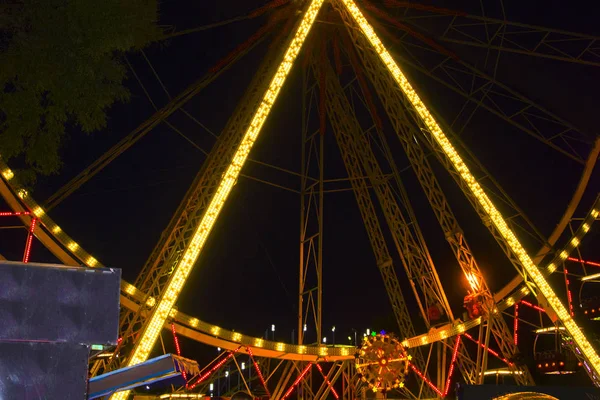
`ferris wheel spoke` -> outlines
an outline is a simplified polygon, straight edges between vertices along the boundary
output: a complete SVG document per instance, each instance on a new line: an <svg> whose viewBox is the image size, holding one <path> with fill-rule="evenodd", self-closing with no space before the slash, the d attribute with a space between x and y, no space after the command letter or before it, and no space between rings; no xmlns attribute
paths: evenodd
<svg viewBox="0 0 600 400"><path fill-rule="evenodd" d="M491 74L461 59L449 50L420 34L415 33L392 38L397 44L401 44L402 49L393 55L399 62L425 74L465 98L472 106L463 105L460 112L465 114L464 118L454 117L453 126L460 120L463 127L467 125L477 109L484 109L571 159L583 164L594 135L583 131L571 123L551 112L525 96L499 81L495 78L496 68L494 63ZM427 63L419 60L430 59ZM412 26L407 31L413 33ZM458 132L465 128L458 127Z"/></svg>
<svg viewBox="0 0 600 400"><path fill-rule="evenodd" d="M541 26L512 22L506 19L498 19L483 15L472 15L460 10L428 6L396 0L389 0L385 4L390 7L404 10L397 19L422 32L426 32L435 40L509 53L514 53L557 60L565 62L596 66L600 66L600 56L598 52L600 45L600 38L592 35L549 28ZM427 23L434 20L434 24Z"/></svg>

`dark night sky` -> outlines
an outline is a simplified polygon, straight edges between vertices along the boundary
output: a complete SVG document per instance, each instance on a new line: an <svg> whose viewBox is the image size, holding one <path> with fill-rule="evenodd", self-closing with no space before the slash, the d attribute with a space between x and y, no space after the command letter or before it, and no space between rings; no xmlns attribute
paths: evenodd
<svg viewBox="0 0 600 400"><path fill-rule="evenodd" d="M260 336L271 323L277 323L280 339L288 341L296 322L299 214L299 196L244 178L240 178L178 303L181 310L227 328ZM73 237L107 266L122 268L125 279L133 281L205 157L163 124L57 207L50 215ZM356 204L350 192L327 195L325 213L324 291L323 328L338 326L339 338L345 338L351 327L394 330L393 319ZM483 111L479 111L462 138L546 235L550 232L569 199L580 171L576 165ZM584 129L596 133L600 73L595 68L518 55L504 55L499 65L499 79ZM146 53L172 96L176 95L265 23L264 17L176 38L150 47ZM59 176L41 179L33 195L40 202L153 113L152 108L133 78L126 82L133 95L130 103L111 108L108 129L86 137L73 130L64 152L65 167ZM300 169L301 68L297 63L252 154L252 158L295 171ZM266 50L263 44L197 96L185 108L213 132L221 131ZM448 176L441 172L440 180L492 287L495 291L516 274ZM532 2L524 10L521 1L504 1L508 20L598 35L596 13L588 9L587 2ZM459 314L466 286L414 176L410 171L402 174L455 313ZM243 15L265 3L261 0L222 0L211 2L180 0L161 3L161 24L187 29ZM406 70L423 97L446 121L456 114L457 97L413 70ZM215 138L179 112L169 121L207 151ZM139 53L128 56L156 103L163 106L168 100ZM326 178L344 178L341 157L328 127L326 159ZM299 188L299 179L252 164L245 166L243 173ZM589 206L600 186L597 174L577 216ZM468 59L480 57L473 50L456 48L456 52ZM463 9L477 14L478 1L469 1ZM600 258L589 245L583 247L589 258ZM439 1L427 3L453 8L455 2ZM408 164L402 155L397 155L400 168ZM43 257L42 251L34 249L34 256Z"/></svg>

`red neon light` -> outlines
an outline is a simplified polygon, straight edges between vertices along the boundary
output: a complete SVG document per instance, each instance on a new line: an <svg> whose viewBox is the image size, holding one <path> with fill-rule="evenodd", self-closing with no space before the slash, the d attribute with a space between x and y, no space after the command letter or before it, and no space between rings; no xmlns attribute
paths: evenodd
<svg viewBox="0 0 600 400"><path fill-rule="evenodd" d="M32 242L33 238L33 234L37 220L36 218L32 218L31 223L26 242L26 245L23 258L23 263L28 263L30 256Z"/></svg>
<svg viewBox="0 0 600 400"><path fill-rule="evenodd" d="M437 393L442 397L443 397L443 393L427 378L412 364L410 364L411 369L426 383Z"/></svg>
<svg viewBox="0 0 600 400"><path fill-rule="evenodd" d="M176 332L174 323L172 323L171 326L172 331L177 354L179 356L181 356L181 352L178 338ZM182 375L184 379L186 382L186 387L187 385L187 378L185 370L183 370L182 373Z"/></svg>
<svg viewBox="0 0 600 400"><path fill-rule="evenodd" d="M508 365L512 365L512 363L508 362L509 361L505 358L500 357L499 353L489 347L488 346L487 351L494 356ZM473 339L473 338L470 334L466 333L463 335L481 347L484 348L486 347L477 340Z"/></svg>
<svg viewBox="0 0 600 400"><path fill-rule="evenodd" d="M19 216L25 215L29 215L32 213L28 212L0 212L0 217Z"/></svg>
<svg viewBox="0 0 600 400"><path fill-rule="evenodd" d="M514 317L514 344L517 345L518 345L518 326L519 320L518 315L518 311L519 303L515 304Z"/></svg>
<svg viewBox="0 0 600 400"><path fill-rule="evenodd" d="M262 384L266 391L268 396L271 397L269 390L268 390L266 382L262 373L258 365L253 356L253 354L251 348L247 347L247 351L250 356L251 359L260 379Z"/></svg>
<svg viewBox="0 0 600 400"><path fill-rule="evenodd" d="M190 390L197 386L198 384L207 379L210 375L224 364L238 351L241 346L236 349L236 350L232 352L230 351L228 355L216 364L207 372L200 376L196 382L188 388Z"/></svg>
<svg viewBox="0 0 600 400"><path fill-rule="evenodd" d="M522 300L519 302L529 307L541 312L545 312L545 309L536 305L533 304L527 301L523 300Z"/></svg>
<svg viewBox="0 0 600 400"><path fill-rule="evenodd" d="M571 292L569 286L568 270L567 270L566 266L562 269L564 269L565 282L567 291L568 303L571 316L574 316L574 314L572 302L572 297Z"/></svg>
<svg viewBox="0 0 600 400"><path fill-rule="evenodd" d="M567 260L582 263L588 265L599 267L600 267L600 263L589 261L584 260L572 257L568 257Z"/></svg>
<svg viewBox="0 0 600 400"><path fill-rule="evenodd" d="M282 400L284 400L292 393L295 388L304 377L309 371L312 366L312 363L309 363L299 376L297 378L292 385L286 392L282 398Z"/></svg>
<svg viewBox="0 0 600 400"><path fill-rule="evenodd" d="M327 384L330 388L333 394L336 399L339 399L339 396L336 391L333 387L331 382L330 381L326 376L324 373L320 364L316 364L316 366L319 371L325 380Z"/></svg>
<svg viewBox="0 0 600 400"><path fill-rule="evenodd" d="M447 379L445 388L444 393L442 397L444 397L448 394L450 386L451 378L455 368L455 364L460 343L461 339L461 338L460 334L457 338L453 352L453 353Z"/></svg>

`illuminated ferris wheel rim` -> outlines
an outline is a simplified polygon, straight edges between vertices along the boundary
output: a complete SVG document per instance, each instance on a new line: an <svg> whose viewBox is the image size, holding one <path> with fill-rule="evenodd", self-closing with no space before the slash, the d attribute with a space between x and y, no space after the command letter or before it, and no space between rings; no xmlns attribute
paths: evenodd
<svg viewBox="0 0 600 400"><path fill-rule="evenodd" d="M172 319L180 324L177 328L180 334L196 341L234 351L241 344L251 347L256 354L263 357L296 360L304 360L323 361L325 356L330 361L353 359L354 355L351 347L302 346L279 342L274 342L227 330L188 315L175 309L171 314ZM101 263L67 235L48 215L29 193L10 182L16 182L15 175L0 157L0 194L14 212L29 212L37 218L48 232L40 232L39 224L35 231L36 236L47 248L57 250L56 242L60 243L62 252L73 256L70 265L78 265L77 260L89 267L102 267ZM410 338L406 338L402 343L408 348L422 346L460 334L479 325L482 318L475 318L467 321L447 324L433 331ZM600 151L600 139L597 139L595 145L587 159L579 184L561 220L570 219L573 212L577 207L587 186L591 173L597 162ZM522 276L518 275L495 295L495 301L500 311L510 306L508 299L517 299L527 294L527 286L518 284L522 281ZM132 284L122 280L122 305L135 311L145 296ZM28 226L31 221L29 214L20 217ZM562 226L562 230L566 229L566 224L557 224L557 229ZM553 235L559 236L562 232L554 231ZM165 325L165 329L171 328Z"/></svg>
<svg viewBox="0 0 600 400"><path fill-rule="evenodd" d="M10 182L14 176L11 170L0 160L1 173L3 178L1 191L2 195L14 211L24 211L20 207L21 202L25 204L28 211L38 219L47 230L49 234L39 235L38 239L49 248L54 247L55 243L49 243L55 241L59 243L65 248L65 252L73 255L75 265L77 259L89 267L96 267L101 266L100 262L89 254L67 235L49 217L40 205L33 200L30 195L17 187L13 187ZM256 347L261 348L255 343L261 343L262 339L254 338L225 330L179 312L175 311L171 317L177 321L191 327L203 325L210 327L200 331L233 343L241 343L243 339L252 341ZM572 199L573 211L578 205L589 178L585 179L587 171L592 170L597 160L598 140L595 147L595 156L591 153L586 164L579 187ZM130 298L140 302L145 295L132 285L124 282L122 286L124 298ZM479 324L480 319L475 319L452 327L457 331L445 337L458 334ZM267 342L275 349L281 349L282 353L304 354L299 348L297 353L291 351L295 345ZM307 352L315 350L321 356L335 357L337 349L333 349L331 356L328 350L324 351L322 346L304 346ZM497 293L501 294L507 292L506 296L496 297L496 303L502 301L514 288L511 284ZM25 223L29 222L30 216L21 216ZM353 356L340 354L339 356L351 358ZM421 342L424 335L416 336ZM519 277L517 277L515 287L519 284ZM38 226L36 233L40 231Z"/></svg>

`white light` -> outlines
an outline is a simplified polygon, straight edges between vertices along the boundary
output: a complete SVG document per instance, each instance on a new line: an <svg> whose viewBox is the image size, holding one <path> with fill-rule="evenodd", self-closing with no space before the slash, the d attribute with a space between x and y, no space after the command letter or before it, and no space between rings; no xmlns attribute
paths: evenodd
<svg viewBox="0 0 600 400"><path fill-rule="evenodd" d="M323 343L325 343L327 342L327 338L325 337L323 337L323 341L322 339Z"/></svg>
<svg viewBox="0 0 600 400"><path fill-rule="evenodd" d="M229 375L229 371L225 371L225 377L228 377Z"/></svg>
<svg viewBox="0 0 600 400"><path fill-rule="evenodd" d="M222 349L219 347L217 347L217 351L220 352L221 352Z"/></svg>
<svg viewBox="0 0 600 400"><path fill-rule="evenodd" d="M366 335L370 335L370 329L367 329L366 331Z"/></svg>
<svg viewBox="0 0 600 400"><path fill-rule="evenodd" d="M210 391L212 392L214 388L214 384L212 383L210 383L209 388Z"/></svg>
<svg viewBox="0 0 600 400"><path fill-rule="evenodd" d="M241 369L244 370L245 368L245 362L242 362L241 365Z"/></svg>
<svg viewBox="0 0 600 400"><path fill-rule="evenodd" d="M146 389L149 390L150 388L150 386L146 385Z"/></svg>
<svg viewBox="0 0 600 400"><path fill-rule="evenodd" d="M332 328L332 332L335 332L335 328L336 329L334 325Z"/></svg>
<svg viewBox="0 0 600 400"><path fill-rule="evenodd" d="M306 333L307 329L307 324L304 324L303 328L303 332L304 330Z"/></svg>
<svg viewBox="0 0 600 400"><path fill-rule="evenodd" d="M352 340L351 336L348 336L348 340L351 341L352 341Z"/></svg>
<svg viewBox="0 0 600 400"><path fill-rule="evenodd" d="M273 323L271 326L271 329L274 333L275 329L275 325Z"/></svg>
<svg viewBox="0 0 600 400"><path fill-rule="evenodd" d="M581 281L585 281L595 279L600 277L600 273L595 273L597 274L588 275L581 278Z"/></svg>

